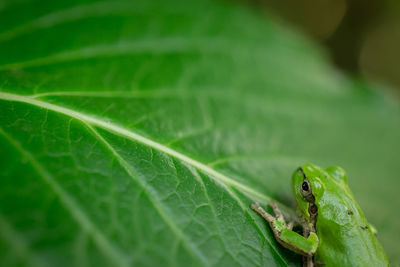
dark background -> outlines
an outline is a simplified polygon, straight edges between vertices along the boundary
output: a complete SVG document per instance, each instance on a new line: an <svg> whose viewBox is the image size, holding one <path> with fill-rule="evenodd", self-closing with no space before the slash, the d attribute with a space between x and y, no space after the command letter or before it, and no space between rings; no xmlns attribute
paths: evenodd
<svg viewBox="0 0 400 267"><path fill-rule="evenodd" d="M361 77L367 80L376 81L388 86L390 90L400 97L400 2L395 0L293 0L241 0L262 12L272 11L282 19L293 25L324 46L329 51L333 63L343 70L357 77Z"/></svg>

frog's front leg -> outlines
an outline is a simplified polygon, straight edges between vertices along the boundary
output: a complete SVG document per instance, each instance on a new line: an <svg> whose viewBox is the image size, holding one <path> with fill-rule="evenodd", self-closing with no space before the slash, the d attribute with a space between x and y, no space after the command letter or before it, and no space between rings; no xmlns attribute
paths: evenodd
<svg viewBox="0 0 400 267"><path fill-rule="evenodd" d="M283 246L297 253L310 258L314 255L317 249L318 245L318 237L314 232L310 232L309 236L305 237L289 229L290 225L287 226L281 213L274 202L270 203L270 204L274 211L278 218L276 218L267 212L257 203L252 203L251 208L261 215L269 224L274 234L276 240Z"/></svg>

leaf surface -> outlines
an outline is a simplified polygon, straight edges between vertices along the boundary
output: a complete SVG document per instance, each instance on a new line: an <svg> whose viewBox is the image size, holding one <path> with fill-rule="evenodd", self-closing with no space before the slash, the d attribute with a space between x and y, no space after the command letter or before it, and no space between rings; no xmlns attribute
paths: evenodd
<svg viewBox="0 0 400 267"><path fill-rule="evenodd" d="M0 165L0 266L15 266L286 266L299 265L301 259L278 245L267 226L248 206L255 200L265 205L272 197L294 211L290 185L291 172L300 165L309 161L322 166L339 165L348 171L349 183L367 216L379 231L379 237L393 262L400 261L396 253L400 215L396 213L400 135L399 106L380 92L372 91L368 86L344 76L331 67L323 51L302 37L277 24L272 16L264 18L243 7L221 2L199 0L182 3L173 1L44 1L5 2L0 8L0 146L2 157Z"/></svg>

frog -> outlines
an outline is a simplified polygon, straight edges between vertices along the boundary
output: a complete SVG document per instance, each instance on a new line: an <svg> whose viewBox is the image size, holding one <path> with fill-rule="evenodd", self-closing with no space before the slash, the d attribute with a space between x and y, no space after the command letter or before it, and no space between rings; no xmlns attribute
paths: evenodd
<svg viewBox="0 0 400 267"><path fill-rule="evenodd" d="M343 168L336 166L322 168L312 164L305 164L295 170L292 176L291 185L297 205L297 215L287 223L284 217L288 217L278 206L276 201L272 200L269 204L275 216L265 211L256 201L249 206L267 221L277 242L284 247L302 256L302 267L325 266L390 266L386 254L376 235L376 229L367 220L349 187L347 180L347 175ZM292 229L297 223L297 231Z"/></svg>

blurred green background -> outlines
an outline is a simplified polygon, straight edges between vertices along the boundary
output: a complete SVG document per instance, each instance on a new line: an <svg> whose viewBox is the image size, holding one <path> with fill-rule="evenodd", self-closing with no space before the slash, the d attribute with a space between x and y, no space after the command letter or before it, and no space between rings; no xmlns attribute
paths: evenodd
<svg viewBox="0 0 400 267"><path fill-rule="evenodd" d="M383 84L387 84L391 91L400 98L400 2L395 0L324 0L320 1L310 0L287 1L273 0L242 0L247 4L255 7L259 10L268 12L272 10L282 20L299 29L326 48L330 55L332 62L339 68L353 75L359 76L370 81L378 81Z"/></svg>

